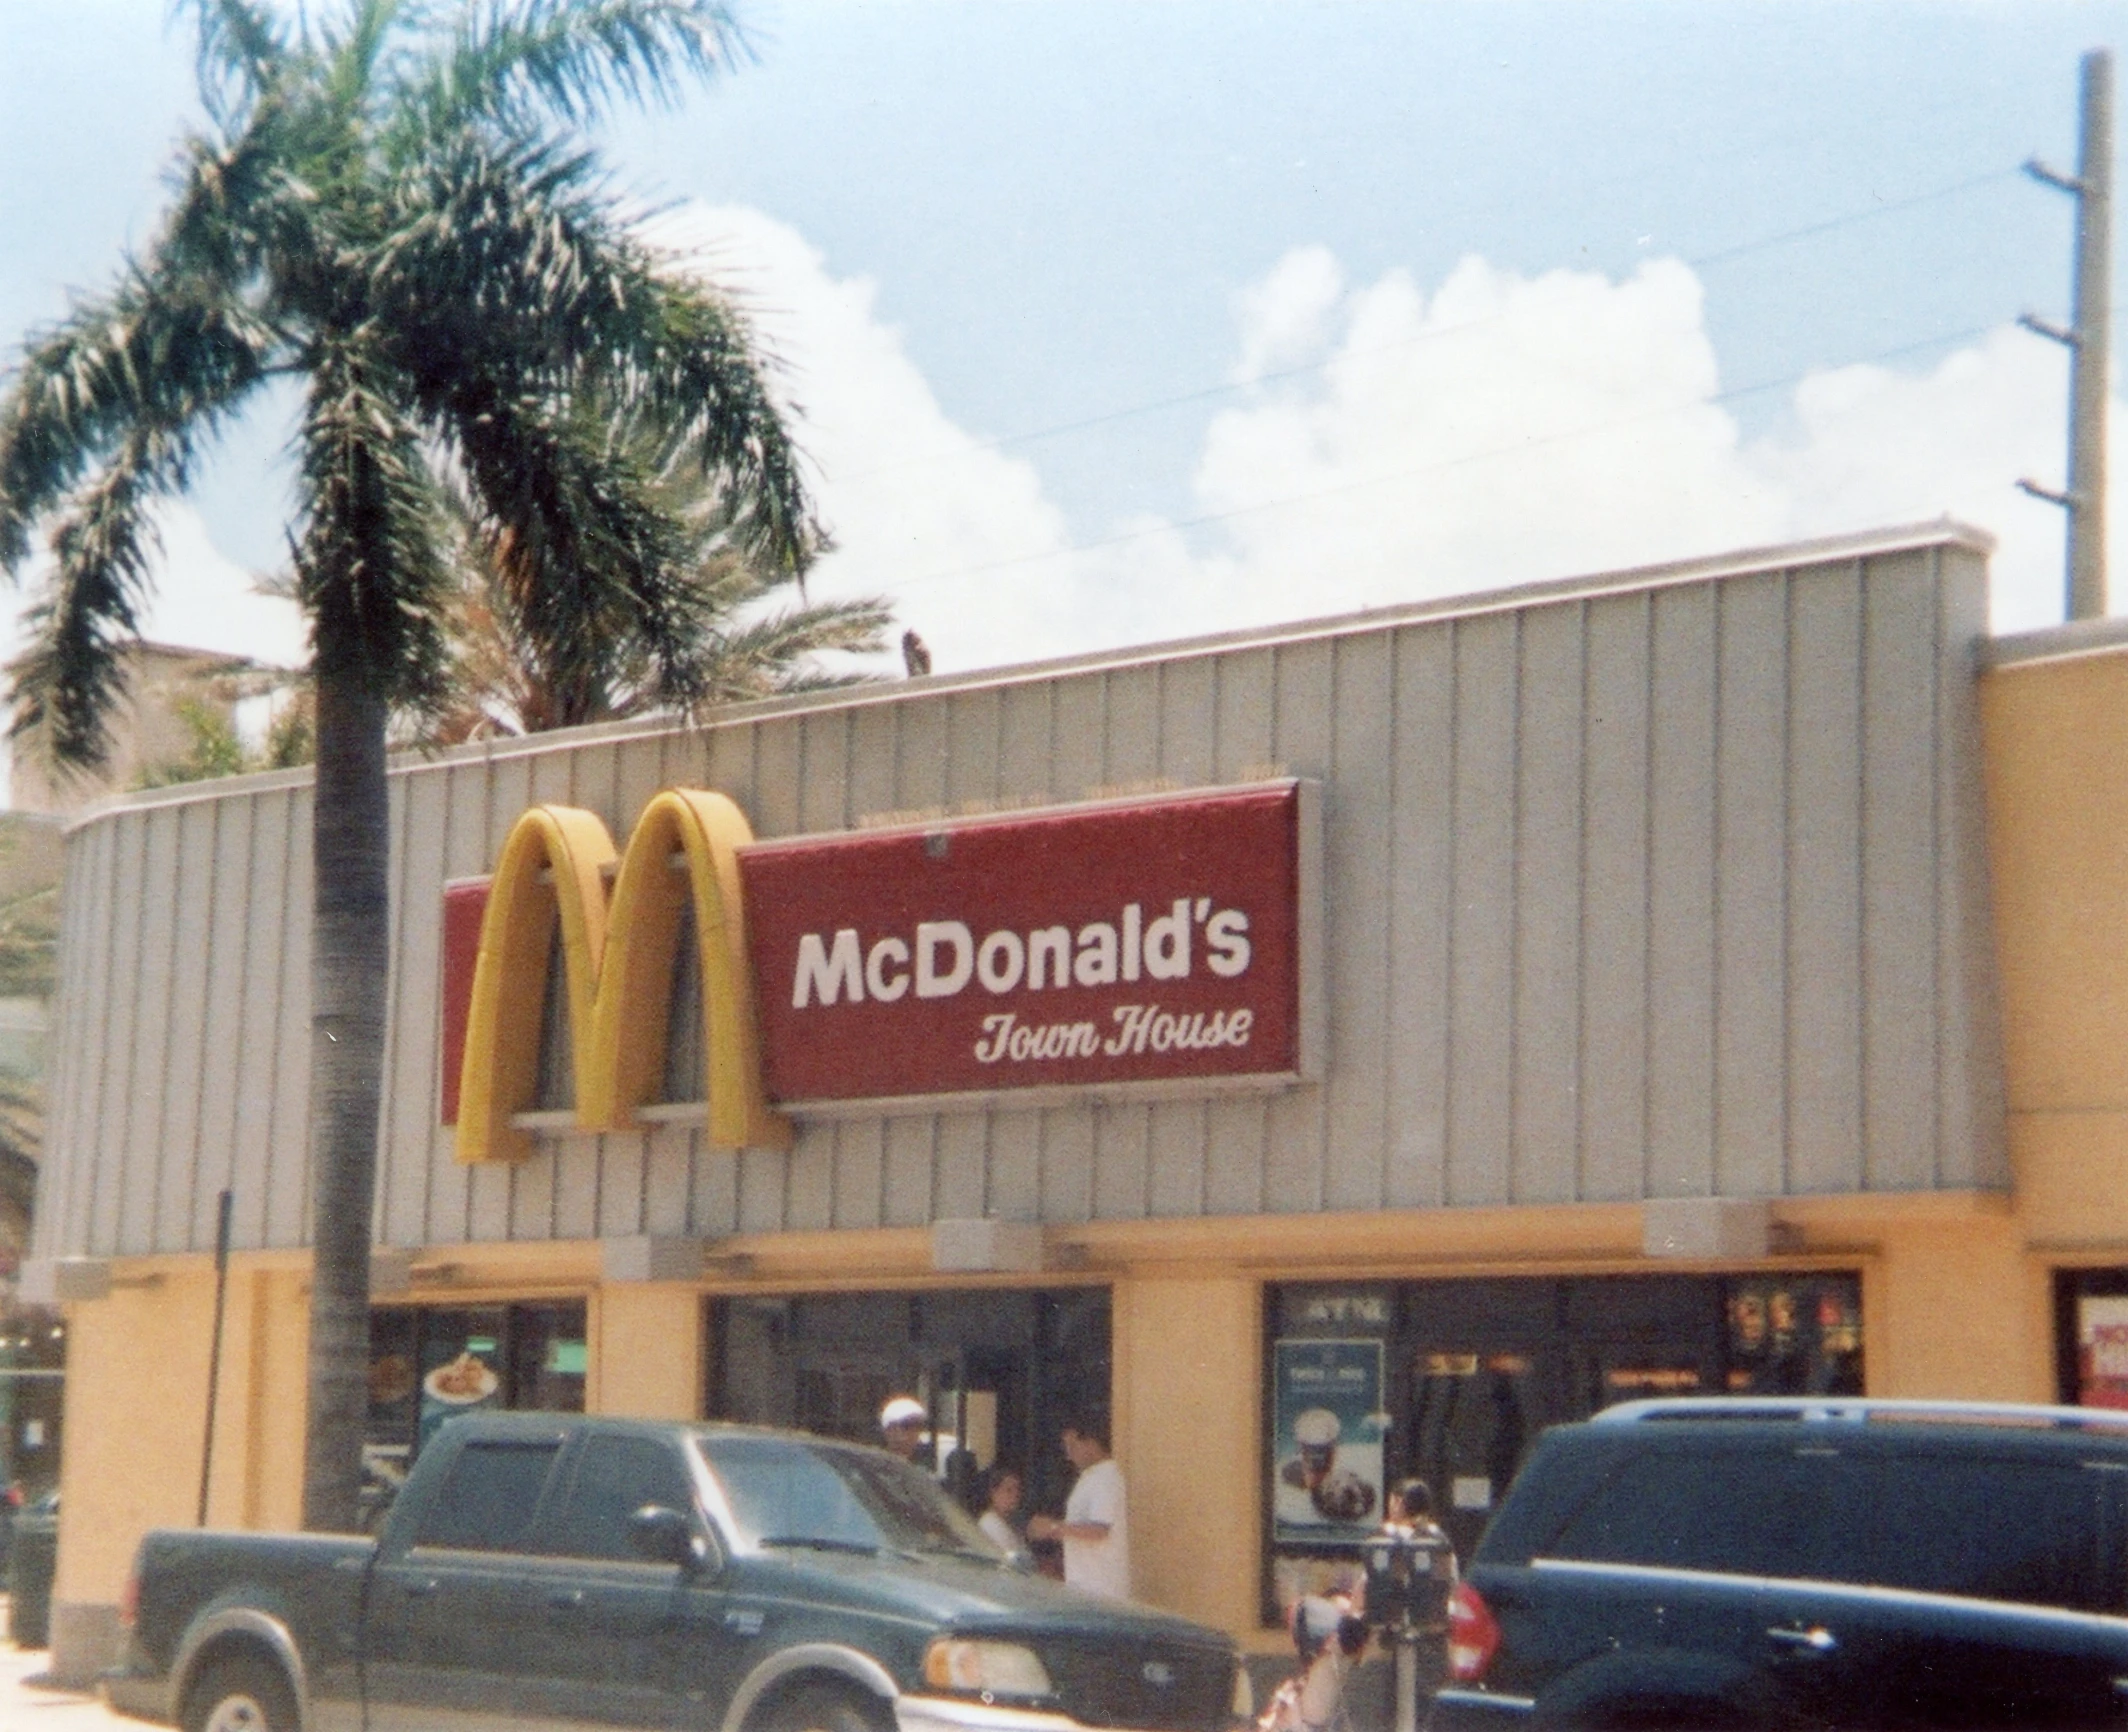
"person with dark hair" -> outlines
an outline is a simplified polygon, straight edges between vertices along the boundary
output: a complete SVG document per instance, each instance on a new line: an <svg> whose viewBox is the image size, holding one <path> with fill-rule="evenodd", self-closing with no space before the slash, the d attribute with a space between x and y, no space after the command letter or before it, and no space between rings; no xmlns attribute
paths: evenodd
<svg viewBox="0 0 2128 1732"><path fill-rule="evenodd" d="M1078 1472L1061 1519L1040 1514L1029 1520L1028 1535L1035 1540L1061 1540L1066 1583L1107 1598L1128 1599L1131 1592L1126 1490L1121 1470L1109 1455L1106 1423L1091 1416L1080 1416L1066 1422L1060 1431L1063 1451Z"/></svg>
<svg viewBox="0 0 2128 1732"><path fill-rule="evenodd" d="M1025 1542L1012 1522L1023 1497L1024 1481L1020 1469L1008 1462L1000 1461L992 1465L983 1478L983 1506L978 1517L978 1527L1007 1554L1025 1551Z"/></svg>

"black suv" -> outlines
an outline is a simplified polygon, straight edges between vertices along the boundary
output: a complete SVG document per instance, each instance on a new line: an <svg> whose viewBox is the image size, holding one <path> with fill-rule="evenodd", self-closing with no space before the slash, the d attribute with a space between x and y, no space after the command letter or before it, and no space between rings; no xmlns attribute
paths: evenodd
<svg viewBox="0 0 2128 1732"><path fill-rule="evenodd" d="M1435 1697L1433 1732L1527 1718L1546 1725L1593 1727L2128 1727L2128 1414L2082 1409L1835 1399L1709 1399L1629 1403L1543 1437L1489 1527L1451 1610L1450 1681Z"/></svg>

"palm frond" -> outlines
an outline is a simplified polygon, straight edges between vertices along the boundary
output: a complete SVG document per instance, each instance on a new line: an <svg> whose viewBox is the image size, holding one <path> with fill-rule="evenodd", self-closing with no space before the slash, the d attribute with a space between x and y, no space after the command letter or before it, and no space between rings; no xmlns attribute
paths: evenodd
<svg viewBox="0 0 2128 1732"><path fill-rule="evenodd" d="M638 341L649 312L633 243L590 155L543 145L503 144L467 137L397 178L387 190L386 238L378 248L364 289L382 327L403 334L403 365L429 390L475 371L520 388L570 383L587 365L609 370Z"/></svg>
<svg viewBox="0 0 2128 1732"><path fill-rule="evenodd" d="M757 559L790 575L802 575L820 543L788 429L771 393L754 335L734 305L631 234L586 157L534 145L501 145L466 140L405 179L395 196L404 213L379 255L369 292L381 320L404 338L403 361L437 414L454 416L457 381L472 376L526 393L592 384L620 409L644 413L685 440L703 474L746 505L732 532Z"/></svg>
<svg viewBox="0 0 2128 1732"><path fill-rule="evenodd" d="M418 432L399 411L405 384L357 338L344 334L316 354L304 416L299 486L305 524L297 548L298 595L312 623L313 673L355 675L366 689L392 702L429 702L438 688L442 666L442 612L449 581L437 544L437 501Z"/></svg>
<svg viewBox="0 0 2128 1732"><path fill-rule="evenodd" d="M56 987L59 885L51 883L16 892L0 900L0 996L50 998Z"/></svg>
<svg viewBox="0 0 2128 1732"><path fill-rule="evenodd" d="M288 46L272 13L248 0L180 0L172 9L191 14L197 41L196 76L201 95L210 113L224 126L239 122L247 110L276 82L288 60Z"/></svg>
<svg viewBox="0 0 2128 1732"><path fill-rule="evenodd" d="M448 49L430 61L394 111L402 118L398 149L410 155L415 131L437 138L490 122L519 135L534 133L550 118L579 126L601 118L615 103L667 103L676 98L684 76L703 76L728 67L746 52L740 32L722 0L486 0L467 9Z"/></svg>
<svg viewBox="0 0 2128 1732"><path fill-rule="evenodd" d="M320 33L325 59L324 93L331 112L355 124L363 114L378 83L378 65L387 55L393 28L406 10L406 0L351 0L343 26Z"/></svg>
<svg viewBox="0 0 2128 1732"><path fill-rule="evenodd" d="M652 303L661 318L653 336L631 358L640 373L653 414L682 432L698 460L703 475L723 482L731 497L745 501L732 526L737 541L755 561L800 581L825 540L805 495L796 446L769 391L757 340L738 311L700 282L656 276L661 292Z"/></svg>
<svg viewBox="0 0 2128 1732"><path fill-rule="evenodd" d="M0 1218L17 1234L26 1230L33 1211L44 1129L43 1094L33 1083L0 1074Z"/></svg>
<svg viewBox="0 0 2128 1732"><path fill-rule="evenodd" d="M200 443L263 375L273 335L243 304L218 292L218 285L197 277L161 278L136 266L110 300L88 303L29 348L0 412L0 564L15 567L29 554L32 526L122 439L134 448L127 469L136 481L181 489Z"/></svg>
<svg viewBox="0 0 2128 1732"><path fill-rule="evenodd" d="M586 413L543 414L544 405L475 396L464 403L455 429L471 493L478 503L502 607L537 660L539 682L558 708L549 726L591 720L598 705L605 644L634 641L656 665L658 688L678 703L696 697L689 647L700 628L682 562L687 543L682 527L656 503L651 476L614 431Z"/></svg>
<svg viewBox="0 0 2128 1732"><path fill-rule="evenodd" d="M867 655L882 652L893 615L888 603L878 597L809 604L738 624L717 638L707 662L711 701L724 702L863 682L867 675L826 671L812 659L821 654Z"/></svg>
<svg viewBox="0 0 2128 1732"><path fill-rule="evenodd" d="M55 566L45 591L27 613L28 646L10 665L15 699L10 734L18 749L39 757L59 778L102 762L109 750L107 716L123 684L122 651L136 634L150 584L150 562L160 543L145 510L154 492L152 466L137 439L86 489L52 537Z"/></svg>

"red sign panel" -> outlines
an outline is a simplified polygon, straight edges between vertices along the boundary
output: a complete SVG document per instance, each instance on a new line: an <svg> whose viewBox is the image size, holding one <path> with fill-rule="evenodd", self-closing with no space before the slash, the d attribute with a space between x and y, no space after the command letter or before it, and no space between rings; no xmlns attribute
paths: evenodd
<svg viewBox="0 0 2128 1732"><path fill-rule="evenodd" d="M1293 1075L1303 1069L1303 788L1289 784L943 824L939 827L757 844L740 855L768 1096L782 1104Z"/></svg>

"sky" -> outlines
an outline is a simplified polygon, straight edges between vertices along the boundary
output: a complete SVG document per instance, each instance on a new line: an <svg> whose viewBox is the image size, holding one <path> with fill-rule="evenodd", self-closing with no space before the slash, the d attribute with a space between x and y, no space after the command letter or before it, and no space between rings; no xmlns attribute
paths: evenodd
<svg viewBox="0 0 2128 1732"><path fill-rule="evenodd" d="M599 136L658 240L735 297L774 363L835 548L813 574L816 595L884 595L946 673L1954 515L1995 534L1994 628L2026 630L2062 616L2062 514L2015 483L2064 484L2067 356L2016 318L2069 319L2073 200L2019 172L2029 156L2074 169L2079 54L2128 39L2128 5L1862 0L1285 0L743 0L751 57L665 113L619 119ZM7 354L153 236L173 139L193 121L191 40L155 0L0 0L0 342ZM293 611L249 587L286 557L288 402L273 402L230 433L191 495L166 507L154 637L295 663L304 647Z"/></svg>

